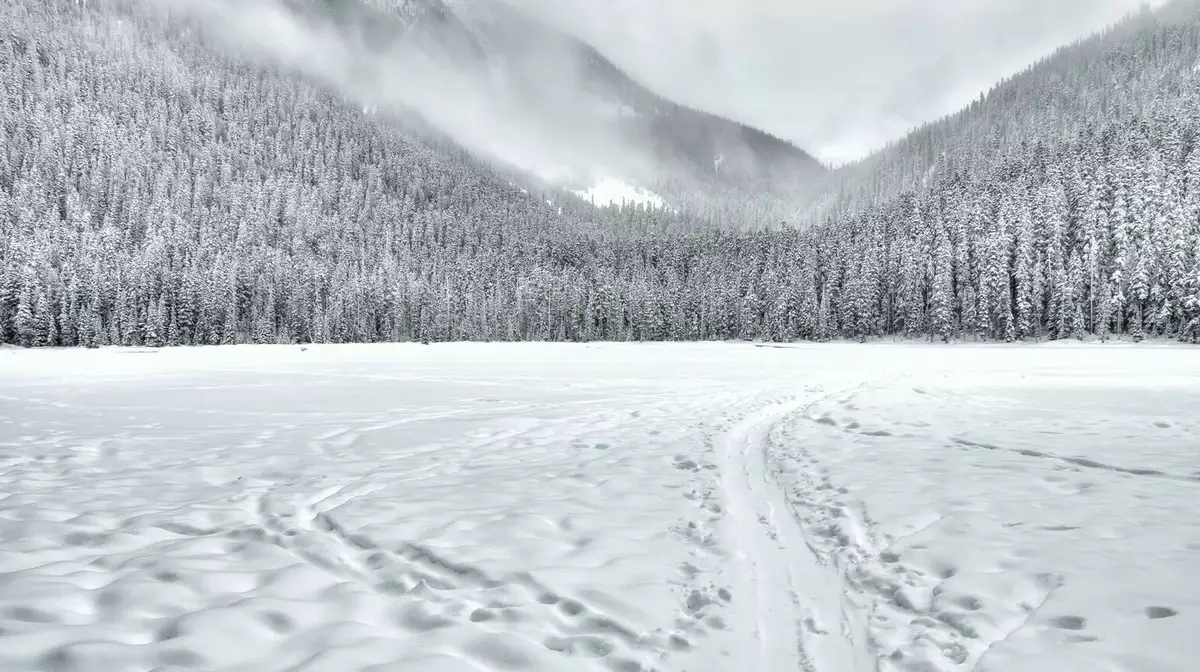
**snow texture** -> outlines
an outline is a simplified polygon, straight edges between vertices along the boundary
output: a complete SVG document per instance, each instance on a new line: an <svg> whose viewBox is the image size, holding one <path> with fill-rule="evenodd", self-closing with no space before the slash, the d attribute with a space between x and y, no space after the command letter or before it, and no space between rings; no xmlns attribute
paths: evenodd
<svg viewBox="0 0 1200 672"><path fill-rule="evenodd" d="M402 670L446 672L477 670L761 672L1192 670L1200 656L1199 518L1193 514L1200 491L1200 353L1183 346L712 345L405 345L0 351L0 670Z"/></svg>

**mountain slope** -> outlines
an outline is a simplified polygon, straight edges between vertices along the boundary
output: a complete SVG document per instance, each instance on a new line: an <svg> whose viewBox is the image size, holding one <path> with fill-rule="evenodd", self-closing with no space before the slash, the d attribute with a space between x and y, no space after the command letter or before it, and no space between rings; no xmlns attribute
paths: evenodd
<svg viewBox="0 0 1200 672"><path fill-rule="evenodd" d="M841 183L829 218L817 228L827 247L849 330L865 336L882 333L935 334L947 339L972 333L1003 340L1086 335L1200 336L1200 1L1176 0L1156 12L1142 11L1106 31L1063 49L996 88L962 112L928 125L858 165L839 172Z"/></svg>
<svg viewBox="0 0 1200 672"><path fill-rule="evenodd" d="M704 183L791 189L795 183L811 183L824 173L823 167L807 153L760 130L671 102L632 79L592 47L496 0L300 0L300 4L330 12L341 26L362 34L375 49L387 49L389 34L395 42L413 44L444 63L488 74L491 81L500 80L527 105L526 113L545 117L552 125L571 122L572 132L614 137L643 164L600 167L638 173L629 177L654 181L688 178ZM427 120L437 126L437 118Z"/></svg>
<svg viewBox="0 0 1200 672"><path fill-rule="evenodd" d="M562 192L541 192L443 136L417 132L404 119L362 111L360 98L346 95L343 75L376 82L378 64L321 51L303 73L271 54L238 50L164 4L116 0L19 0L0 5L0 339L23 345L168 345L258 342L421 340L661 340L916 337L1006 339L1129 336L1200 338L1200 8L1188 2L1136 19L1032 69L1023 77L1026 96L1003 84L981 113L964 111L984 145L945 144L932 171L916 151L885 154L883 164L912 168L869 174L862 207L807 228L738 233L709 227L772 214L770 198L729 199L718 189L709 209L596 209ZM956 133L954 120L933 125L897 146L918 148ZM1063 112L1051 92L1064 81L1087 113ZM893 180L906 169L914 177L911 188Z"/></svg>
<svg viewBox="0 0 1200 672"><path fill-rule="evenodd" d="M826 214L853 213L909 190L920 189L937 176L965 169L981 175L1031 145L1044 144L1093 132L1106 121L1127 119L1193 99L1187 87L1200 63L1200 51L1192 34L1198 9L1195 0L1175 0L1155 12L1144 8L1105 30L1066 46L995 86L961 111L922 125L902 139L856 163L832 171L820 212Z"/></svg>

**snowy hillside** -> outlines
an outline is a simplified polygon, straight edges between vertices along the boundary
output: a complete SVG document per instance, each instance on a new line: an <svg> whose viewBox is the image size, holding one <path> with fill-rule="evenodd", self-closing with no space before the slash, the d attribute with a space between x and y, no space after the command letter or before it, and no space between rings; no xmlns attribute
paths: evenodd
<svg viewBox="0 0 1200 672"><path fill-rule="evenodd" d="M1200 521L1192 514L1199 486L1200 357L1185 346L1022 347L464 344L460 345L0 351L0 668L16 670L400 670L413 672L647 670L666 672L1042 671L1119 669L1190 672L1199 653L1200 591L1192 580L1200 547Z"/></svg>
<svg viewBox="0 0 1200 672"><path fill-rule="evenodd" d="M956 117L933 124L863 165L865 173L838 171L866 201L836 191L831 216L808 226L768 190L712 184L697 193L689 179L643 180L646 156L611 135L577 132L589 117L550 104L533 106L572 123L555 127L503 92L522 92L510 78L482 79L427 55L391 67L398 18L349 0L305 23L288 14L249 12L275 6L265 0L223 17L236 39L214 40L208 18L181 19L174 5L127 0L21 2L0 4L0 72L8 92L0 106L0 342L30 346L483 340L872 339L887 336L963 340L1200 338L1200 97L1196 70L1200 4L1182 1L1137 17L1038 64ZM593 58L595 77L571 77L594 87L599 118L649 117L655 100ZM685 137L708 171L723 175L737 158L713 153L702 131L667 112L662 142ZM261 17L332 45L327 51L296 49L286 40L262 42ZM545 166L583 194L570 195L486 157L503 156L518 164ZM438 21L459 26L467 60L488 44L447 9ZM384 104L403 99L439 122L440 133ZM603 170L573 171L570 158L611 155ZM1060 80L1078 92L1055 107L1036 102L1060 97ZM550 76L528 80L533 94L556 89ZM658 205L663 208L593 207L622 201ZM1134 83L1121 89L1108 86L1113 75ZM560 35L568 53L583 48ZM914 175L912 190L892 195ZM223 0L188 7L223 7Z"/></svg>

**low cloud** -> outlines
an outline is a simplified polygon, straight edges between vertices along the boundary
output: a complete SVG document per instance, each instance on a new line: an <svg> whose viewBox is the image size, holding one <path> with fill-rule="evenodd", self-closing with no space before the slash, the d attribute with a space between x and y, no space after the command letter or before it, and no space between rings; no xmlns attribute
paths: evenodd
<svg viewBox="0 0 1200 672"><path fill-rule="evenodd" d="M648 161L621 143L616 134L584 112L592 113L574 76L579 67L569 60L575 56L552 43L525 46L525 52L514 68L488 68L479 63L458 62L434 51L439 35L425 39L373 40L318 11L301 13L281 0L139 0L150 6L184 12L231 48L258 60L307 76L369 109L411 111L468 149L505 164L527 170L549 181L587 180L590 168L619 164L624 173L650 170ZM537 63L552 64L532 76L520 69Z"/></svg>
<svg viewBox="0 0 1200 672"><path fill-rule="evenodd" d="M924 122L960 108L995 83L1065 43L1111 23L1138 6L1138 0L837 0L500 0L591 43L631 75L669 98L759 127L790 140L832 165L858 159ZM515 68L463 68L407 40L374 45L328 20L299 14L283 0L135 0L188 11L238 49L323 82L364 105L411 109L469 149L552 180L589 179L588 172L653 180L654 162L602 121L603 108L578 82L577 54L547 34L523 35L519 25L502 38L522 44ZM472 14L488 13L489 0L446 0Z"/></svg>
<svg viewBox="0 0 1200 672"><path fill-rule="evenodd" d="M826 161L838 163L859 158L925 121L955 111L1002 78L1012 74L1061 45L1099 29L1139 7L1138 0L802 0L506 0L541 15L588 40L645 83L668 96L760 127L796 142Z"/></svg>

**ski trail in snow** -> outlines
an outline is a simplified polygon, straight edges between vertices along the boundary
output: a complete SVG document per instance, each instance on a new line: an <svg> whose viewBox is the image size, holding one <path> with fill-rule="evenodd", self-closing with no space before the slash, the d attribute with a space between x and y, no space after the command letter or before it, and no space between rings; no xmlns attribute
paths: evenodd
<svg viewBox="0 0 1200 672"><path fill-rule="evenodd" d="M772 429L781 421L817 402L811 398L777 403L744 418L729 431L723 442L722 486L727 507L726 530L738 549L735 558L744 622L753 625L752 640L743 642L738 660L745 662L745 669L768 671L841 672L870 669L864 662L870 659L863 649L861 628L844 608L841 578L823 567L812 552L767 464L767 447Z"/></svg>

